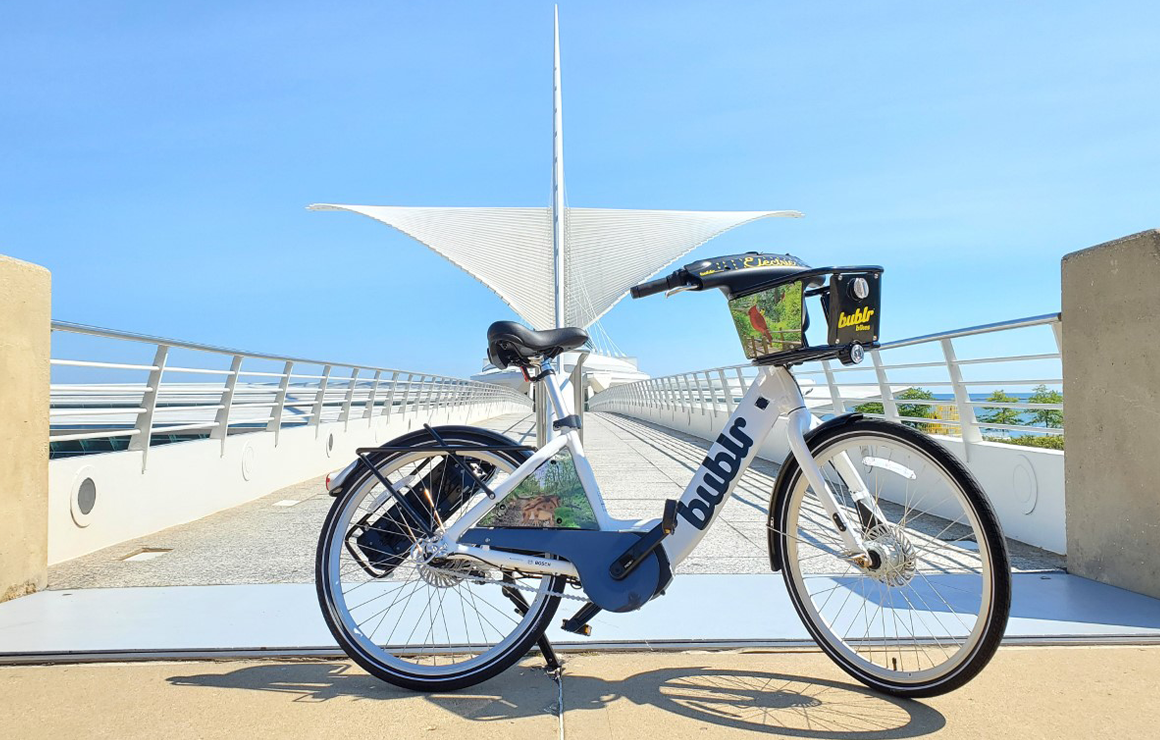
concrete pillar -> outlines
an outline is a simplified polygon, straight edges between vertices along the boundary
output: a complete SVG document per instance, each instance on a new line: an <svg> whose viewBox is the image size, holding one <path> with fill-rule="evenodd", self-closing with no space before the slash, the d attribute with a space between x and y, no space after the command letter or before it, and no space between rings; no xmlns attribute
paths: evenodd
<svg viewBox="0 0 1160 740"><path fill-rule="evenodd" d="M1064 256L1062 263L1063 368L1066 442L1065 477L1067 552L1069 572L1160 598L1160 230L1150 230Z"/></svg>
<svg viewBox="0 0 1160 740"><path fill-rule="evenodd" d="M37 591L46 585L47 554L49 395L50 321L50 273L44 268L0 255L0 602Z"/></svg>

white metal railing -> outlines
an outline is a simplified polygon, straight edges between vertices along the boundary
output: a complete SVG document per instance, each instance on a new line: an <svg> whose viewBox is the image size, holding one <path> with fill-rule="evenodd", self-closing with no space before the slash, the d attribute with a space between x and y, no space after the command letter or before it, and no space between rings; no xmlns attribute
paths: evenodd
<svg viewBox="0 0 1160 740"><path fill-rule="evenodd" d="M1056 313L950 331L886 343L869 354L871 362L846 368L831 361L813 361L794 369L811 410L817 415L842 414L860 407L864 414L904 422L928 432L961 437L964 443L1010 440L1012 432L1030 436L1063 435L1062 402L1033 401L1025 390L1012 401L980 399L988 391L1046 387L1047 395L1061 386L1061 319ZM756 365L743 364L699 370L617 386L594 395L588 405L592 410L628 413L647 409L714 416L730 414L757 373ZM1020 349L1011 353L995 353L995 348L1007 345ZM1027 423L1026 415L1042 415L1044 423ZM1025 352L1038 341L1046 351ZM1050 329L1050 336L1034 336L1034 332ZM1002 409L1014 412L1013 418L1003 419Z"/></svg>
<svg viewBox="0 0 1160 740"><path fill-rule="evenodd" d="M93 337L153 352L151 360L134 362L52 357L53 376L67 372L83 382L55 382L51 384L50 443L127 440L127 449L145 452L165 435L181 434L225 441L227 435L268 430L277 436L283 428L333 422L346 424L355 419L410 417L438 410L453 412L480 404L503 402L531 406L529 398L503 386L429 373L256 353L56 321L52 325L55 340L59 335ZM111 382L109 375L137 374L136 382ZM114 355L132 354L120 345Z"/></svg>

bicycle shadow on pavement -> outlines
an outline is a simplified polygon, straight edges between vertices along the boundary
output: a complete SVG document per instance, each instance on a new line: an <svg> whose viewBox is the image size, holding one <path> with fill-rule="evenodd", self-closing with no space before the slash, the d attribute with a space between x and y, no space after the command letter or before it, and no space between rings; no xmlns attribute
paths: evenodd
<svg viewBox="0 0 1160 740"><path fill-rule="evenodd" d="M682 716L694 722L788 737L838 740L911 738L935 732L946 726L943 714L920 702L881 695L856 684L771 671L689 666L645 671L616 680L587 675L580 670L563 673L564 721L590 710L600 710L619 702L628 702L646 713L659 712ZM296 662L249 666L225 673L172 676L168 680L173 686L228 688L283 693L296 702L324 702L337 699L382 700L417 696L467 721L488 722L557 714L558 686L542 670L525 665L510 670L493 679L459 692L421 695L383 683L345 662Z"/></svg>

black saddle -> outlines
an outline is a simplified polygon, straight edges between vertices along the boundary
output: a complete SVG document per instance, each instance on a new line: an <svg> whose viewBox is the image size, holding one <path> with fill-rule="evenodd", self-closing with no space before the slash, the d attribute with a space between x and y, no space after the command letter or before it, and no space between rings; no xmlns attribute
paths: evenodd
<svg viewBox="0 0 1160 740"><path fill-rule="evenodd" d="M586 343L590 339L588 334L583 328L571 327L542 331L532 330L514 321L497 321L490 326L487 333L488 343L488 358L498 368L502 369L512 365L530 366L542 359L552 359L567 350L574 349Z"/></svg>

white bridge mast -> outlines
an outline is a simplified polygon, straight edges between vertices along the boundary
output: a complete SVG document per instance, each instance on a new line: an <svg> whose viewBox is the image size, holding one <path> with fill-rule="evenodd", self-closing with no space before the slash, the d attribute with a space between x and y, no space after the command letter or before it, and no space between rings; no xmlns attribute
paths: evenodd
<svg viewBox="0 0 1160 740"><path fill-rule="evenodd" d="M558 6L555 6L554 40L553 97L553 149L552 194L553 254L555 306L554 312L555 328L562 328L568 319L565 309L565 201L562 130L562 106Z"/></svg>

